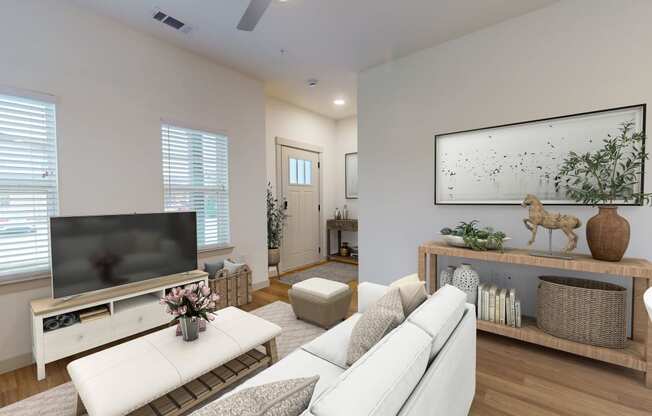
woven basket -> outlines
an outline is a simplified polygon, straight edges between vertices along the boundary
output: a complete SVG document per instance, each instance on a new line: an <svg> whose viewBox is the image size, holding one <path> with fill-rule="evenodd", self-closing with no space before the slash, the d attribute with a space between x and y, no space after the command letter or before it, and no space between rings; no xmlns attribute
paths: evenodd
<svg viewBox="0 0 652 416"><path fill-rule="evenodd" d="M626 341L626 319L625 315L626 295L626 289L618 285L590 280L571 278L547 276L541 276L538 288L537 326L545 332L558 337L590 345L612 348L624 348Z"/></svg>
<svg viewBox="0 0 652 416"><path fill-rule="evenodd" d="M212 291L221 297L217 303L216 310L222 309L229 306L241 306L252 302L252 270L246 265L235 272L231 274L225 268L217 272L215 279L209 279L209 285Z"/></svg>

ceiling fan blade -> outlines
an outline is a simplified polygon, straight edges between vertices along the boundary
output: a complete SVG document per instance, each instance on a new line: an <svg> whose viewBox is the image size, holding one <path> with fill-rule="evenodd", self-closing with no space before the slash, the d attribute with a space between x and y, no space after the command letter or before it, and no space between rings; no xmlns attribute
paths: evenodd
<svg viewBox="0 0 652 416"><path fill-rule="evenodd" d="M272 0L251 0L249 5L237 26L238 30L249 31L253 31L253 30L270 4Z"/></svg>

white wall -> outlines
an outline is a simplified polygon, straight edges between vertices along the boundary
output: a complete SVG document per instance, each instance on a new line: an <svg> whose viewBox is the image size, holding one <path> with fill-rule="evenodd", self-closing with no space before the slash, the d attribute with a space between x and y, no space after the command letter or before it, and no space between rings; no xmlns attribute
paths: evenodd
<svg viewBox="0 0 652 416"><path fill-rule="evenodd" d="M336 124L336 147L337 151L336 170L337 175L336 180L336 206L341 208L346 204L349 211L350 218L358 218L358 199L346 199L345 190L345 154L350 153L354 153L358 151L358 143L357 138L358 134L357 117L355 116L346 119L338 120Z"/></svg>
<svg viewBox="0 0 652 416"><path fill-rule="evenodd" d="M266 131L267 177L276 191L276 148L275 143L277 137L293 141L321 147L323 151L321 158L322 196L322 221L321 225L322 247L326 245L325 223L327 219L333 218L336 206L341 210L346 203L351 212L350 217L357 218L357 200L345 200L344 165L344 154L357 151L357 117L351 117L337 121L301 108L274 98L268 97L266 101ZM353 233L344 232L342 241L347 241L357 245L357 236ZM333 233L331 244L333 252L337 247L336 239ZM322 250L322 257L326 257L325 250Z"/></svg>
<svg viewBox="0 0 652 416"><path fill-rule="evenodd" d="M436 134L640 103L652 102L652 53L651 1L643 0L580 0L566 1L362 73L359 78L359 132L360 170L361 280L386 283L403 274L416 271L418 244L436 238L441 227L454 225L461 220L476 219L505 231L514 238L513 246L525 247L529 234L521 223L527 212L519 207L435 207L433 203L433 138ZM536 276L550 271L506 267L481 264L483 278L518 288L525 300L526 312L532 315L535 303ZM652 258L649 241L652 230L651 210L646 207L628 207L620 210L632 223L631 243L627 256ZM560 211L576 215L585 221L597 211L588 207L561 207ZM582 234L578 252L589 252ZM557 233L555 245L561 247L562 237ZM541 234L537 246L543 248L545 237ZM619 283L630 286L629 279L617 279ZM648 169L646 183L652 183L652 175ZM505 280L508 275L514 277L511 284Z"/></svg>
<svg viewBox="0 0 652 416"><path fill-rule="evenodd" d="M335 205L341 209L346 205L349 213L349 218L358 218L358 207L359 199L346 199L345 186L345 155L348 153L354 153L358 151L358 126L357 117L355 116L337 121L336 126L336 190L335 196L336 198ZM356 246L358 240L356 232L342 232L342 240L349 242L351 246Z"/></svg>
<svg viewBox="0 0 652 416"><path fill-rule="evenodd" d="M267 178L276 192L276 137L320 147L324 150L321 157L321 209L322 214L321 229L321 246L325 248L325 221L333 216L336 200L336 160L337 150L335 142L336 134L336 122L331 119L276 99L268 97L266 101L266 136ZM325 251L322 249L322 257L325 257Z"/></svg>
<svg viewBox="0 0 652 416"><path fill-rule="evenodd" d="M176 120L193 127L226 133L230 138L231 229L235 255L242 255L252 267L255 285L266 282L265 208L261 202L265 191L265 104L262 84L193 54L134 31L119 23L90 13L63 2L16 0L3 0L2 5L4 22L0 27L0 49L3 55L0 67L0 85L52 94L57 97L60 188L60 214L67 215L148 212L157 212L163 209L160 137L160 118ZM27 301L49 294L44 282L38 289L31 284L0 288L0 333L7 335L0 339L0 361L31 352Z"/></svg>

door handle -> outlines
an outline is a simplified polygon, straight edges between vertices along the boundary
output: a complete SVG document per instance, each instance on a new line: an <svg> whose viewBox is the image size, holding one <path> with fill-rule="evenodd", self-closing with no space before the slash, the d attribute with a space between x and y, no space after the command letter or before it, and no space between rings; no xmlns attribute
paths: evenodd
<svg viewBox="0 0 652 416"><path fill-rule="evenodd" d="M288 206L288 203L286 199L284 202L284 210L287 210Z"/></svg>

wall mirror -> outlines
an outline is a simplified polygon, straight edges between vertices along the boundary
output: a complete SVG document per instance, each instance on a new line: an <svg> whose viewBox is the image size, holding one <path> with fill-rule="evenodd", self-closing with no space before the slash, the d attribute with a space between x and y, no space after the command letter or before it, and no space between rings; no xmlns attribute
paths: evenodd
<svg viewBox="0 0 652 416"><path fill-rule="evenodd" d="M347 153L345 156L345 195L346 199L358 199L358 152L354 153Z"/></svg>

